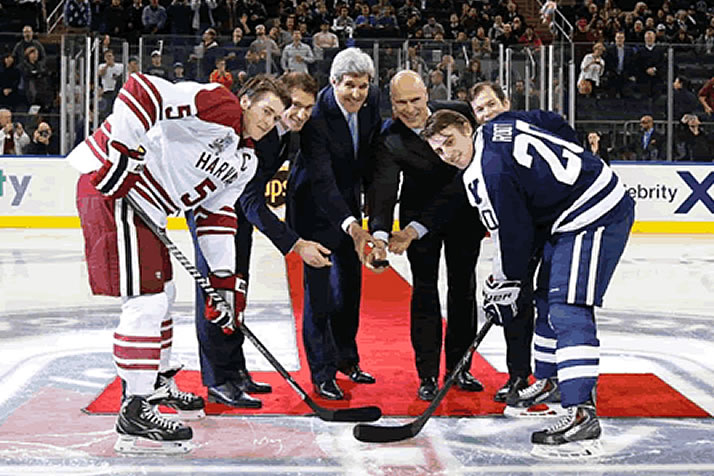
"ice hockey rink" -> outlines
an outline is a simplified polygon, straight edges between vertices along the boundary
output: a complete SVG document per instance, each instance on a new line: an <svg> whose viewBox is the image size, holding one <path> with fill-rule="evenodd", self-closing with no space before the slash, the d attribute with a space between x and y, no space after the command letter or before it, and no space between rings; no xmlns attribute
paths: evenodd
<svg viewBox="0 0 714 476"><path fill-rule="evenodd" d="M504 417L432 418L415 438L393 444L363 444L352 437L352 423L327 423L313 416L285 417L214 417L190 423L194 430L194 451L182 456L127 457L115 454L114 416L87 415L81 411L115 376L111 355L111 336L119 314L116 300L89 295L80 230L4 229L0 231L0 475L40 474L238 474L281 475L536 474L563 475L582 474L615 475L619 474L714 475L714 418L603 419L603 454L597 459L568 461L539 458L531 455L530 433L550 423L537 419L508 419ZM710 235L674 235L634 234L607 294L605 307L597 313L601 344L601 373L651 372L714 416L714 238ZM288 370L297 370L298 358L283 258L261 234L256 232L247 322L251 329ZM174 314L174 359L192 369L198 368L193 316L193 282L186 272L175 262L178 299ZM500 371L505 371L505 345L500 331L489 333L478 351ZM271 370L270 364L249 344L245 344L251 370ZM192 256L188 232L171 230L170 235L187 255ZM492 244L484 242L479 275L485 277ZM389 257L396 270L410 280L403 258ZM411 419L382 418L382 423L403 424ZM403 363L411 371L414 362Z"/></svg>

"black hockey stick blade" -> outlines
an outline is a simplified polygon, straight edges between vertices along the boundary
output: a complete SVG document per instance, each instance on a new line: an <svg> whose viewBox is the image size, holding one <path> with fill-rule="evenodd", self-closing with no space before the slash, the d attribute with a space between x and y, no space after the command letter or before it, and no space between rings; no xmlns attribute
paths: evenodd
<svg viewBox="0 0 714 476"><path fill-rule="evenodd" d="M312 400L309 396L282 365L243 322L238 322L238 328L245 336L272 365L287 382L302 398L320 419L327 421L358 422L375 421L381 417L381 409L373 406L347 409L328 409L320 406ZM149 216L136 202L132 197L127 195L125 199L136 214L168 249L184 268L194 279L204 292L217 302L224 302L223 297L212 288L207 278L203 277L193 264L171 240L163 229L156 225Z"/></svg>
<svg viewBox="0 0 714 476"><path fill-rule="evenodd" d="M402 426L388 427L365 424L357 424L353 429L353 434L356 439L363 442L382 443L401 441L414 437L422 427L415 428L413 422Z"/></svg>
<svg viewBox="0 0 714 476"><path fill-rule="evenodd" d="M311 400L309 402L306 398L306 403L313 409L318 417L324 421L345 422L369 422L378 420L382 415L381 409L376 406L371 406L354 408L334 409L328 409L320 407Z"/></svg>
<svg viewBox="0 0 714 476"><path fill-rule="evenodd" d="M356 439L364 442L381 443L401 441L416 436L421 430L446 395L448 391L455 381L457 376L467 365L472 354L480 344L483 339L494 323L488 317L485 323L477 334L474 340L444 383L444 385L437 394L434 399L424 412L416 419L409 423L399 426L384 426L365 424L359 424L354 427L353 434Z"/></svg>

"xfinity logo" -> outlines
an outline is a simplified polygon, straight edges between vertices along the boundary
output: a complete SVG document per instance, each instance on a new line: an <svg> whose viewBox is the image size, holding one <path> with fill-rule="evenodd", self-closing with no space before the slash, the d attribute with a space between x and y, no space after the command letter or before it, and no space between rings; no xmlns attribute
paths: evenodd
<svg viewBox="0 0 714 476"><path fill-rule="evenodd" d="M15 175L5 175L2 169L0 169L0 199L6 196L7 191L9 196L11 196L11 206L19 206L23 199L28 188L31 178L30 174L21 178ZM7 186L8 178L10 187ZM8 193L12 192L12 196Z"/></svg>
<svg viewBox="0 0 714 476"><path fill-rule="evenodd" d="M705 179L700 182L688 171L677 171L677 173L692 191L691 193L674 212L676 214L684 214L690 211L695 204L700 201L708 209L710 213L714 213L714 201L708 191L710 187L714 184L714 172L710 172Z"/></svg>

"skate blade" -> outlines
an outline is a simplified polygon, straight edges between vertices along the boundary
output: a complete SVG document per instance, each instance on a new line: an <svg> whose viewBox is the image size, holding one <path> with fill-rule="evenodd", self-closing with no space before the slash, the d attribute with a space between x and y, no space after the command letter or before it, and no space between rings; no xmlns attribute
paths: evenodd
<svg viewBox="0 0 714 476"><path fill-rule="evenodd" d="M560 404L554 403L547 404L538 404L525 408L521 408L509 406L505 407L503 412L504 416L516 418L528 418L537 417L541 418L546 417L557 417L565 415L567 413Z"/></svg>
<svg viewBox="0 0 714 476"><path fill-rule="evenodd" d="M164 409L160 407L159 412L163 417L171 419L176 419L184 421L194 421L204 419L206 415L204 409L197 410L193 411L186 411L175 409Z"/></svg>
<svg viewBox="0 0 714 476"><path fill-rule="evenodd" d="M531 455L541 458L553 460L570 460L591 459L603 456L603 448L600 439L595 439L591 440L585 440L567 443L560 445L535 444L531 451Z"/></svg>
<svg viewBox="0 0 714 476"><path fill-rule="evenodd" d="M175 441L155 441L140 437L126 436L119 436L114 446L115 451L120 454L127 455L169 455L184 454L189 452L194 448L189 440Z"/></svg>

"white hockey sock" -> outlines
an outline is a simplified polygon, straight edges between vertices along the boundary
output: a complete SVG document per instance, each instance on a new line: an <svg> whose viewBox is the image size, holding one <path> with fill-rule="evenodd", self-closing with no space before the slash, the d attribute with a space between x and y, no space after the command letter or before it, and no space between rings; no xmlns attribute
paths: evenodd
<svg viewBox="0 0 714 476"><path fill-rule="evenodd" d="M173 321L171 311L176 299L176 288L173 281L165 282L164 291L166 293L168 305L166 313L161 324L161 344L160 363L159 372L167 371L170 367L171 354L173 335Z"/></svg>
<svg viewBox="0 0 714 476"><path fill-rule="evenodd" d="M123 300L120 322L114 334L114 343L113 354L118 375L126 382L126 395L148 395L154 392L154 386L159 369L162 342L161 329L161 321L168 310L168 302L166 294L162 293L125 298Z"/></svg>

